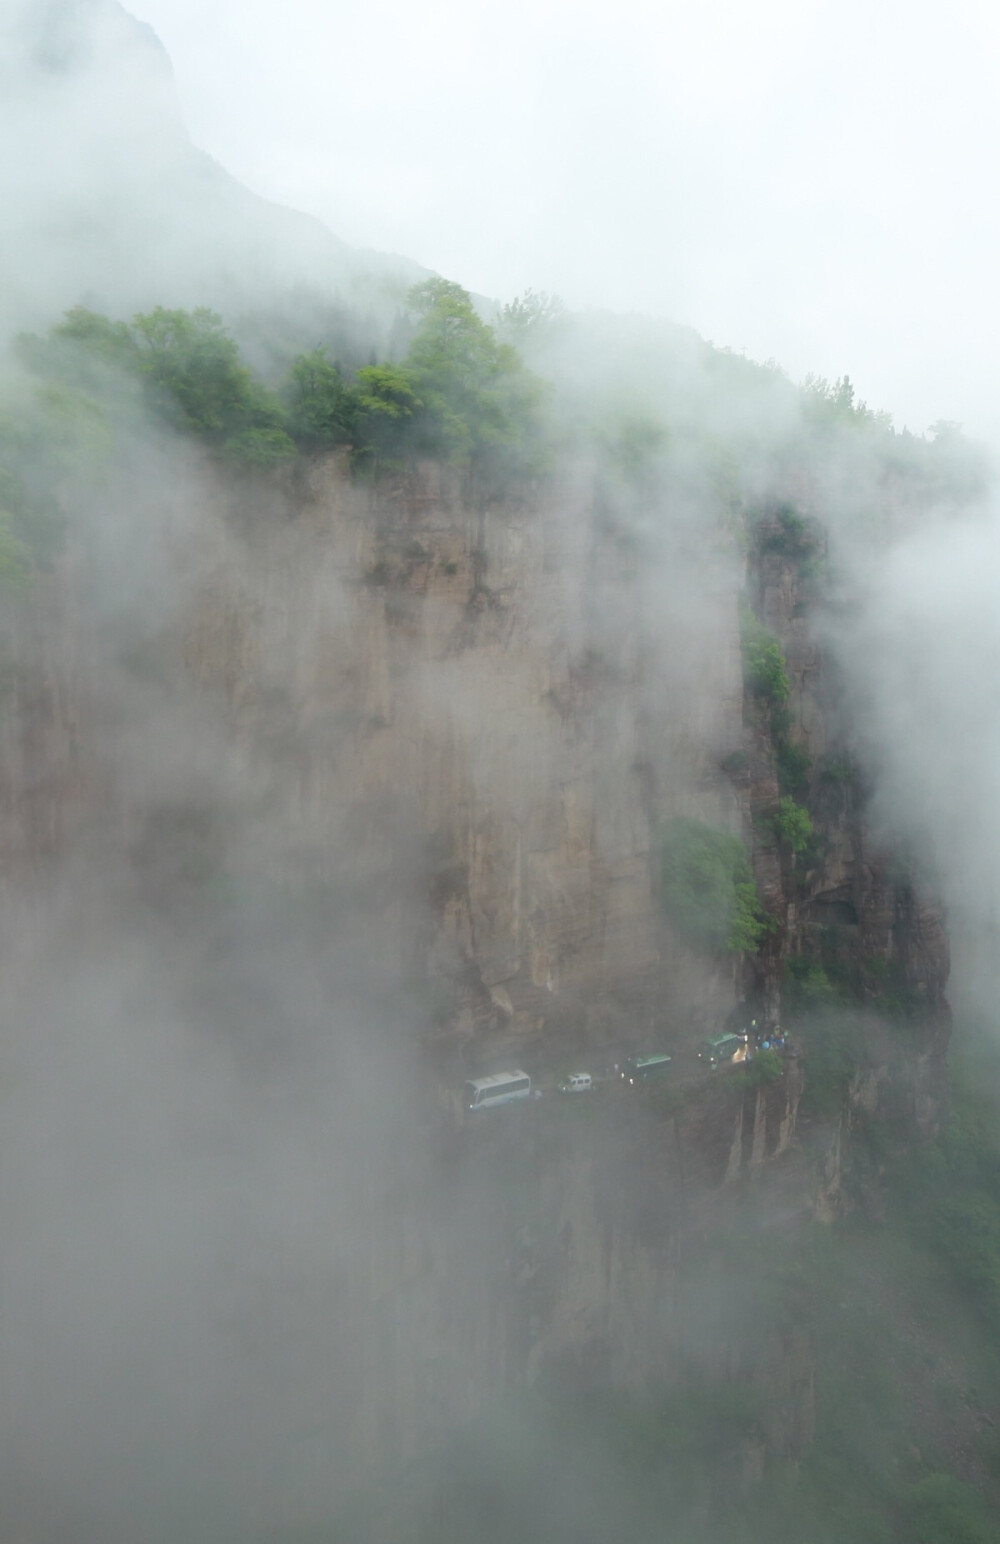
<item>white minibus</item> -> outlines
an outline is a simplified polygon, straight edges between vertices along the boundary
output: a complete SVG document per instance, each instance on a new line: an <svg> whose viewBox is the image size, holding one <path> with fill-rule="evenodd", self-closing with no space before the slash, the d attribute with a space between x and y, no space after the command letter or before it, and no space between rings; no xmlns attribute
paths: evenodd
<svg viewBox="0 0 1000 1544"><path fill-rule="evenodd" d="M464 1084L465 1104L469 1110L481 1110L515 1100L530 1098L532 1093L530 1077L520 1069L509 1072L499 1073L468 1081Z"/></svg>

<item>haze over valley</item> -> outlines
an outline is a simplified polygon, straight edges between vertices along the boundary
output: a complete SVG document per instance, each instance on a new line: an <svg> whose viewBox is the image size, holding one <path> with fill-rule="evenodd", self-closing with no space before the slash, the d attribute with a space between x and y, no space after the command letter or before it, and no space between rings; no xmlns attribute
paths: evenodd
<svg viewBox="0 0 1000 1544"><path fill-rule="evenodd" d="M293 3L276 24L255 6L2 0L3 202L0 252L0 1541L254 1544L998 1544L999 1462L998 711L992 356L962 320L942 369L937 341L916 365L899 349L891 260L805 266L796 302L774 274L752 221L693 228L685 186L711 204L713 158L738 117L755 175L775 144L769 81L791 111L816 86L837 81L860 19L850 7L825 63L794 74L830 14L774 4L755 29L725 10L643 12L599 55L605 20L543 6L534 33L490 10L403 20L391 6L332 20ZM669 122L704 135L664 193L637 155L594 151L628 84L669 160L645 40L689 47L690 78L673 62L661 79ZM927 17L911 14L895 55L870 21L890 100L913 108L905 63L930 60ZM807 222L830 113L774 185ZM971 7L948 19L937 72L944 102L970 37L995 36ZM593 113L575 159L548 126L559 101ZM552 182L501 175L536 146ZM640 241L630 178L650 188ZM600 215L585 259L582 195Z"/></svg>

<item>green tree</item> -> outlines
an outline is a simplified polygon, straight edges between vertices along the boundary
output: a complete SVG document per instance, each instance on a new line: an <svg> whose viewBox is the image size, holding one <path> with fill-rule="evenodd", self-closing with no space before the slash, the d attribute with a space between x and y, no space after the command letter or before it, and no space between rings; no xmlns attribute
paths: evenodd
<svg viewBox="0 0 1000 1544"><path fill-rule="evenodd" d="M132 326L140 373L148 379L166 411L181 427L221 440L252 427L271 427L278 416L249 371L240 360L238 345L226 330L218 314L202 307L192 312L156 307L152 312L135 316ZM265 425L256 420L272 420Z"/></svg>
<svg viewBox="0 0 1000 1544"><path fill-rule="evenodd" d="M832 383L823 378L811 374L806 376L802 388L806 417L817 423L873 430L887 435L892 433L892 420L889 412L872 410L866 402L857 400L854 385L846 374Z"/></svg>
<svg viewBox="0 0 1000 1544"><path fill-rule="evenodd" d="M324 348L320 346L308 353L297 357L292 364L285 390L288 405L291 431L297 441L308 448L319 448L352 442L356 433L358 408L357 397L345 384L339 366L328 359Z"/></svg>
<svg viewBox="0 0 1000 1544"><path fill-rule="evenodd" d="M243 429L227 438L222 447L229 459L246 468L264 469L295 458L296 445L286 431L276 425L269 426L263 425Z"/></svg>
<svg viewBox="0 0 1000 1544"><path fill-rule="evenodd" d="M558 296L529 288L503 307L501 315L501 328L508 337L520 343L528 338L549 330L565 317L565 304Z"/></svg>
<svg viewBox="0 0 1000 1544"><path fill-rule="evenodd" d="M773 819L775 834L795 854L803 852L811 839L814 830L812 821L806 809L790 796L780 798Z"/></svg>
<svg viewBox="0 0 1000 1544"><path fill-rule="evenodd" d="M420 318L404 367L421 402L421 412L414 418L413 436L417 449L447 457L457 464L484 470L496 465L530 467L537 449L532 432L541 397L541 383L525 369L515 348L498 340L494 330L480 319L467 292L454 282L433 278L411 289L409 302Z"/></svg>
<svg viewBox="0 0 1000 1544"><path fill-rule="evenodd" d="M395 365L371 365L357 372L354 405L359 446L378 464L394 461L404 453L410 422L423 406L422 400L417 394L412 376L405 368Z"/></svg>
<svg viewBox="0 0 1000 1544"><path fill-rule="evenodd" d="M253 466L266 466L296 454L281 406L242 362L237 344L215 312L203 308L190 311L157 307L125 324L80 307L69 310L47 340L26 337L18 341L22 360L49 381L51 390L65 393L68 385L82 388L99 417L103 404L120 423L129 408L128 395L121 390L123 381L139 379L147 402L178 429L198 436L236 462Z"/></svg>
<svg viewBox="0 0 1000 1544"><path fill-rule="evenodd" d="M134 361L136 352L135 340L127 323L113 320L80 305L67 311L61 321L52 328L52 337L82 344L89 352L117 362Z"/></svg>
<svg viewBox="0 0 1000 1544"><path fill-rule="evenodd" d="M837 989L820 963L807 956L794 956L788 962L785 981L785 1003L793 1011L832 1003L837 1000Z"/></svg>
<svg viewBox="0 0 1000 1544"><path fill-rule="evenodd" d="M749 609L745 608L741 614L741 634L744 680L747 687L753 694L763 699L773 707L782 707L790 695L790 684L783 650L779 641Z"/></svg>

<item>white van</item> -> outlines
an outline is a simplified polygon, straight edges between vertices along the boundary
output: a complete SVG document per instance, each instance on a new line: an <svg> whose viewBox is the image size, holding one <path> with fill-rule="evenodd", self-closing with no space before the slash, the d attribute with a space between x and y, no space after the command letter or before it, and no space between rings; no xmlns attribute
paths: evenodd
<svg viewBox="0 0 1000 1544"><path fill-rule="evenodd" d="M560 1091L566 1093L577 1093L593 1090L593 1081L591 1075L587 1073L574 1073L568 1075L567 1079L559 1085Z"/></svg>

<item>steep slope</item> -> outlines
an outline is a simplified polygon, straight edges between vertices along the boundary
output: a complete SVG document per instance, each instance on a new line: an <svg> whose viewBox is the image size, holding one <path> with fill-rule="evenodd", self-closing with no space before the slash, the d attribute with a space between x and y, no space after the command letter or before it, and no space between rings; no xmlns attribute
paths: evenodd
<svg viewBox="0 0 1000 1544"><path fill-rule="evenodd" d="M5 0L0 26L0 66L7 131L0 169L6 227L0 323L5 336L17 328L47 323L67 307L82 301L126 313L154 304L224 306L229 313L303 287L328 300L333 297L378 305L380 293L414 282L423 271L408 261L350 249L317 221L258 198L192 145L178 114L170 63L155 34L113 0L50 0L45 5Z"/></svg>

